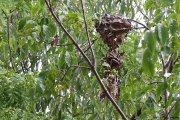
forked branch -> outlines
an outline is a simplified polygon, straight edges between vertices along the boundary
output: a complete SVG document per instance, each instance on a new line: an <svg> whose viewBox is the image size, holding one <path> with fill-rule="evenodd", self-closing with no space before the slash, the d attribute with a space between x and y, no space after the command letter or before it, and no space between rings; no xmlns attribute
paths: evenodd
<svg viewBox="0 0 180 120"><path fill-rule="evenodd" d="M92 54L93 62L94 67L96 67L96 61L94 52L92 48L91 42L88 30L88 27L86 19L85 10L83 2L83 0L81 0L81 4L83 13L84 21L86 30L86 34L88 39L88 43L89 43L91 54Z"/></svg>

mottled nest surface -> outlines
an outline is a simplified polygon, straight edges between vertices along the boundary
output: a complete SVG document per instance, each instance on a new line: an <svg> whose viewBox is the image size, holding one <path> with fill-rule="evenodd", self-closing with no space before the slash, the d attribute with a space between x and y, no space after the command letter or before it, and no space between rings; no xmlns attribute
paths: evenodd
<svg viewBox="0 0 180 120"><path fill-rule="evenodd" d="M102 62L106 62L109 65L107 66L103 66L104 77L103 79L107 89L111 95L114 99L118 99L120 95L120 89L119 84L120 86L120 80L118 77L118 71L123 62L123 58L124 52L120 53L118 50L120 44L121 45L127 35L127 34L132 28L131 21L120 15L112 15L106 14L102 16L102 20L101 23L96 22L95 26L97 31L98 32L99 32L105 44L107 44L107 45L109 49L108 49L106 57L102 58L101 60ZM104 99L107 96L105 91L103 91L100 96L100 99ZM114 72L115 71L117 72Z"/></svg>

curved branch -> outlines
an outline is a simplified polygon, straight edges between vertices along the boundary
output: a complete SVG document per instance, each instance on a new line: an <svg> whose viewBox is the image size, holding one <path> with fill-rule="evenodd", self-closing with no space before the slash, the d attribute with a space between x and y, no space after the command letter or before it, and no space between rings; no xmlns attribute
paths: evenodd
<svg viewBox="0 0 180 120"><path fill-rule="evenodd" d="M80 52L85 59L88 63L90 66L92 71L96 77L99 83L103 89L106 93L109 99L115 107L120 114L124 120L127 120L127 118L121 109L115 101L111 96L106 87L101 80L101 79L98 73L97 72L96 68L95 67L91 62L84 52L82 50L74 39L65 28L63 24L61 22L57 17L54 12L51 6L50 2L47 1L49 0L45 0L45 2L49 10L56 21L66 34L71 40L76 47Z"/></svg>
<svg viewBox="0 0 180 120"><path fill-rule="evenodd" d="M148 30L150 30L147 26L135 20L131 19L126 19L132 21L139 24Z"/></svg>
<svg viewBox="0 0 180 120"><path fill-rule="evenodd" d="M175 52L171 53L170 57L165 65L165 68L167 68L171 62L172 60L172 58L174 54L174 53Z"/></svg>
<svg viewBox="0 0 180 120"><path fill-rule="evenodd" d="M141 8L140 7L139 5L138 7L136 0L134 0L135 3L137 7L140 12L148 21L149 23L149 18L147 17L148 16L143 13Z"/></svg>
<svg viewBox="0 0 180 120"><path fill-rule="evenodd" d="M91 42L88 30L87 21L86 22L85 9L84 11L85 8L84 7L83 0L81 0L81 4L83 13L84 21L86 30L86 34L88 39L88 41L90 48L93 60L93 62L94 68L96 65L96 61L94 52L91 45Z"/></svg>
<svg viewBox="0 0 180 120"><path fill-rule="evenodd" d="M166 115L164 119L166 120L172 110L180 100L180 97L171 107Z"/></svg>

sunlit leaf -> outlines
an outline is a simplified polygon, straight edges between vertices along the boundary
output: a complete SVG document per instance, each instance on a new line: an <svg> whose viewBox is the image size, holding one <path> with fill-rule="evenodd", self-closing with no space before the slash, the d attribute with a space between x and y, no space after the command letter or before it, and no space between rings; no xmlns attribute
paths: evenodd
<svg viewBox="0 0 180 120"><path fill-rule="evenodd" d="M50 35L51 37L55 36L56 32L56 26L53 24L49 24L48 27L49 27Z"/></svg>
<svg viewBox="0 0 180 120"><path fill-rule="evenodd" d="M158 101L160 99L160 95L164 93L165 90L168 86L166 82L163 83L159 84L158 85L158 86L156 90L156 97Z"/></svg>
<svg viewBox="0 0 180 120"><path fill-rule="evenodd" d="M158 14L153 21L156 23L157 23L161 20L163 19L164 13L162 12Z"/></svg>
<svg viewBox="0 0 180 120"><path fill-rule="evenodd" d="M180 11L180 6L179 8L180 1L178 0L176 0L174 6L176 13L178 13L179 15Z"/></svg>
<svg viewBox="0 0 180 120"><path fill-rule="evenodd" d="M111 66L106 62L103 62L102 66L109 67Z"/></svg>
<svg viewBox="0 0 180 120"><path fill-rule="evenodd" d="M147 48L144 52L142 62L142 67L145 73L151 76L153 76L155 72L154 67L155 69L154 64L151 59L151 54L149 49Z"/></svg>
<svg viewBox="0 0 180 120"><path fill-rule="evenodd" d="M144 7L146 11L150 8L151 8L152 4L153 6L154 1L152 0L147 0Z"/></svg>
<svg viewBox="0 0 180 120"><path fill-rule="evenodd" d="M168 33L166 28L163 24L159 23L158 26L158 34L159 38L162 43L163 47L165 45L168 39Z"/></svg>
<svg viewBox="0 0 180 120"><path fill-rule="evenodd" d="M66 51L65 56L65 61L69 67L71 64L71 60L72 62L71 57L71 56L68 51Z"/></svg>
<svg viewBox="0 0 180 120"><path fill-rule="evenodd" d="M43 26L43 31L45 40L50 40L50 32L48 26L44 25Z"/></svg>
<svg viewBox="0 0 180 120"><path fill-rule="evenodd" d="M63 88L63 86L62 85L58 85L54 88L57 90L62 90Z"/></svg>
<svg viewBox="0 0 180 120"><path fill-rule="evenodd" d="M172 20L169 22L169 28L172 35L174 35L178 29L178 25L176 21L174 19L170 19Z"/></svg>
<svg viewBox="0 0 180 120"><path fill-rule="evenodd" d="M147 33L146 31L145 38L143 38L147 41L147 45L151 53L154 53L156 46L156 38L155 40L153 32L149 31Z"/></svg>

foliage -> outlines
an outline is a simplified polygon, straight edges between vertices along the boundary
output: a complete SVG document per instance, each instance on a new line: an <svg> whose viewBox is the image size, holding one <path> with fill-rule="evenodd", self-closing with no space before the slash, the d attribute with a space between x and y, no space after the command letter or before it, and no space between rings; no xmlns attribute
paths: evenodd
<svg viewBox="0 0 180 120"><path fill-rule="evenodd" d="M0 101L0 118L5 119L99 119L120 119L121 116L110 102L109 100L100 101L99 96L102 90L92 70L87 62L64 31L57 23L46 5L44 0L0 0L0 50L3 54L0 54L0 90L1 94ZM94 19L101 20L101 16L106 13L111 14L123 14L129 18L140 22L140 24L133 22L134 29L128 33L124 43L119 49L120 52L124 52L124 62L119 73L121 82L120 87L120 98L116 101L126 116L132 120L134 116L137 119L178 119L180 115L180 100L179 96L180 74L180 63L179 59L180 45L180 13L179 0L147 0L143 1L137 0L104 0L100 1L96 0L84 0L86 19L90 39L93 43L93 49L95 53L97 65L96 66L97 71L102 79L104 75L102 69L103 65L100 61L101 58L106 56L107 47L103 42L99 35L96 31L94 25ZM53 0L51 4L55 14L83 51L92 62L92 58L89 46L82 11L80 0ZM141 25L147 25L148 29Z"/></svg>

